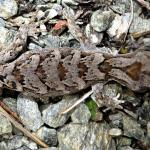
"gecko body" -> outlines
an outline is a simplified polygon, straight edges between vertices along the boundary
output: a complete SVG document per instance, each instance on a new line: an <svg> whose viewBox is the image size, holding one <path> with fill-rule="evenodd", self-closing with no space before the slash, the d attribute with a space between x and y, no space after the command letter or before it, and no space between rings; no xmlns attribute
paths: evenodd
<svg viewBox="0 0 150 150"><path fill-rule="evenodd" d="M9 63L3 64L0 65L0 80L2 88L7 88L13 90L18 91L26 95L37 97L58 96L68 94L75 93L92 85L100 81L107 81L114 80L129 88L134 91L142 91L150 88L150 51L139 51L129 54L114 56L103 54L99 52L82 51L77 49L69 48L60 48L58 49L50 49L36 50L28 51L24 53L16 59Z"/></svg>

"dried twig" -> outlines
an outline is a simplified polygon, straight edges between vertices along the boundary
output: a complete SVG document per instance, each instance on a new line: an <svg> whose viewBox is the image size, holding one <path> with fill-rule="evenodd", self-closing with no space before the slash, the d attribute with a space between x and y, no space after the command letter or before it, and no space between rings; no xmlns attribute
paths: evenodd
<svg viewBox="0 0 150 150"><path fill-rule="evenodd" d="M93 93L93 90L91 90L85 94L75 103L70 107L64 111L60 113L62 114L62 115L67 113L73 109L78 105L81 103Z"/></svg>
<svg viewBox="0 0 150 150"><path fill-rule="evenodd" d="M4 102L0 101L0 106L12 116L19 122L21 123L21 121L17 114L18 113L13 112Z"/></svg>
<svg viewBox="0 0 150 150"><path fill-rule="evenodd" d="M0 105L0 114L1 114L7 118L15 127L21 131L27 136L37 143L39 145L45 148L50 147L42 141L37 137L31 133L26 129L19 123L11 116L6 112L8 111L5 111Z"/></svg>

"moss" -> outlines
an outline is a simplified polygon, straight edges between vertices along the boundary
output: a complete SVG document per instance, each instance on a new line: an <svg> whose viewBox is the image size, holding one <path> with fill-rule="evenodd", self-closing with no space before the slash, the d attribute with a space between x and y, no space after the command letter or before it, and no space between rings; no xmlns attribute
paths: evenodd
<svg viewBox="0 0 150 150"><path fill-rule="evenodd" d="M94 120L95 120L97 114L98 108L97 104L91 99L88 99L85 103L89 109L91 114L91 119Z"/></svg>
<svg viewBox="0 0 150 150"><path fill-rule="evenodd" d="M128 49L124 47L123 46L120 50L121 55L122 54L126 54L128 51Z"/></svg>

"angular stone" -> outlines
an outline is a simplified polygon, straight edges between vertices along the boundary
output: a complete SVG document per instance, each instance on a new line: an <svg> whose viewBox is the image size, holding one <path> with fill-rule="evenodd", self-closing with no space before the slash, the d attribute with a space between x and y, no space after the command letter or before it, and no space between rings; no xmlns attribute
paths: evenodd
<svg viewBox="0 0 150 150"><path fill-rule="evenodd" d="M7 19L17 14L18 9L17 2L14 0L0 0L0 17L5 18L3 19Z"/></svg>
<svg viewBox="0 0 150 150"><path fill-rule="evenodd" d="M51 129L44 126L45 127L42 127L36 132L37 136L41 139L46 143L51 146L56 146L57 144L57 133L55 129Z"/></svg>
<svg viewBox="0 0 150 150"><path fill-rule="evenodd" d="M111 138L108 134L108 128L106 124L98 123L92 122L94 123L84 124L69 124L60 129L59 133L58 131L59 150L101 150L109 148L110 144L111 146L112 147L108 150L115 150L115 144L113 141L111 144Z"/></svg>
<svg viewBox="0 0 150 150"><path fill-rule="evenodd" d="M7 133L11 133L12 131L12 126L8 119L2 115L0 113L0 135L7 134Z"/></svg>
<svg viewBox="0 0 150 150"><path fill-rule="evenodd" d="M49 107L42 112L43 116L43 119L45 123L51 127L56 128L65 124L65 123L69 118L71 114L71 112L69 112L66 114L62 115L61 113L74 104L78 98L78 96L67 96L63 98L63 100L55 104L50 105Z"/></svg>
<svg viewBox="0 0 150 150"><path fill-rule="evenodd" d="M40 128L43 124L43 123L40 111L39 111L37 103L35 102L36 101L32 99L34 98L23 96L24 95L20 95L17 99L17 109L20 117L24 125L29 129L33 131L35 131Z"/></svg>
<svg viewBox="0 0 150 150"><path fill-rule="evenodd" d="M91 115L91 114L88 108L85 104L81 104L78 106L77 107L74 111L71 116L73 122L76 123L88 123L90 119Z"/></svg>

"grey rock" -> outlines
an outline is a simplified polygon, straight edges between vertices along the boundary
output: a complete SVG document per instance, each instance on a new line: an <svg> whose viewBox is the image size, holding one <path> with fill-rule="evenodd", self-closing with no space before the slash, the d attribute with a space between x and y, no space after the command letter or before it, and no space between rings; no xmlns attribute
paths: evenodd
<svg viewBox="0 0 150 150"><path fill-rule="evenodd" d="M133 147L127 146L121 146L123 147L119 147L118 150L136 150L132 148Z"/></svg>
<svg viewBox="0 0 150 150"><path fill-rule="evenodd" d="M124 135L130 137L143 141L144 139L144 131L142 129L140 124L136 121L125 115L123 115L123 129Z"/></svg>
<svg viewBox="0 0 150 150"><path fill-rule="evenodd" d="M15 98L7 97L9 98L4 98L3 101L12 111L17 113L17 100Z"/></svg>
<svg viewBox="0 0 150 150"><path fill-rule="evenodd" d="M74 124L75 123L88 123L90 119L91 115L91 114L88 108L85 104L81 104L78 106L77 107L74 111L71 116L71 118Z"/></svg>
<svg viewBox="0 0 150 150"><path fill-rule="evenodd" d="M58 0L59 3L63 3L71 5L75 6L73 5L78 5L78 3L74 0Z"/></svg>
<svg viewBox="0 0 150 150"><path fill-rule="evenodd" d="M52 9L55 9L57 12L59 16L61 14L63 9L62 6L56 3L52 6Z"/></svg>
<svg viewBox="0 0 150 150"><path fill-rule="evenodd" d="M46 127L41 127L36 133L38 137L44 141L46 143L51 146L56 146L57 144L57 133L55 129L51 129Z"/></svg>
<svg viewBox="0 0 150 150"><path fill-rule="evenodd" d="M17 2L14 0L0 0L0 17L5 18L3 19L7 19L17 14L18 9Z"/></svg>
<svg viewBox="0 0 150 150"><path fill-rule="evenodd" d="M147 92L143 97L143 101L144 101L141 108L140 106L138 109L138 115L139 119L142 123L146 125L149 120L150 122L150 92Z"/></svg>
<svg viewBox="0 0 150 150"><path fill-rule="evenodd" d="M113 21L112 22L110 27L107 31L108 34L111 38L112 39L115 41L121 41L123 39L124 35L124 34L128 32L128 28L130 20L131 20L131 15L132 17L131 13L124 13L124 14L120 16L121 15L116 15Z"/></svg>
<svg viewBox="0 0 150 150"><path fill-rule="evenodd" d="M119 13L123 14L127 12L131 12L131 4L129 0L117 0L114 2L116 3L112 5L111 8L115 11ZM139 14L140 14L142 10L140 5L135 1L133 1L133 11Z"/></svg>
<svg viewBox="0 0 150 150"><path fill-rule="evenodd" d="M0 39L0 51L7 48L9 44L10 45L13 41L15 36L14 37L15 32L12 30L8 30L7 28L1 27L0 28L0 36L1 34Z"/></svg>
<svg viewBox="0 0 150 150"><path fill-rule="evenodd" d="M4 116L0 114L0 135L7 134L7 133L11 133L12 131L12 126L8 119L4 117Z"/></svg>
<svg viewBox="0 0 150 150"><path fill-rule="evenodd" d="M0 27L5 27L5 22L1 17L0 20Z"/></svg>
<svg viewBox="0 0 150 150"><path fill-rule="evenodd" d="M36 101L32 99L34 98L23 96L24 95L19 95L17 99L17 110L21 119L23 123L27 128L32 130L35 131L40 128L43 124L43 123L40 111L39 111L37 103L35 102Z"/></svg>
<svg viewBox="0 0 150 150"><path fill-rule="evenodd" d="M40 46L35 44L36 43L30 43L28 48L31 50L33 50L37 49L42 50L42 46L41 48Z"/></svg>
<svg viewBox="0 0 150 150"><path fill-rule="evenodd" d="M9 148L9 150L37 150L37 144L32 141L30 141L26 138L28 137L20 136L13 136L12 139L8 140L7 145Z"/></svg>
<svg viewBox="0 0 150 150"><path fill-rule="evenodd" d="M27 146L32 150L37 150L38 146L37 148L37 144L31 141Z"/></svg>
<svg viewBox="0 0 150 150"><path fill-rule="evenodd" d="M37 20L41 20L45 15L45 13L41 10L40 9L37 13L37 16L35 16L39 19Z"/></svg>
<svg viewBox="0 0 150 150"><path fill-rule="evenodd" d="M131 145L132 141L132 139L130 138L124 137L122 137L118 139L118 144L117 145L121 147L122 146L127 146Z"/></svg>
<svg viewBox="0 0 150 150"><path fill-rule="evenodd" d="M150 137L150 120L147 124L147 132L149 139Z"/></svg>
<svg viewBox="0 0 150 150"><path fill-rule="evenodd" d="M7 142L7 144L10 150L20 148L23 144L22 140L23 136L13 136L13 138Z"/></svg>
<svg viewBox="0 0 150 150"><path fill-rule="evenodd" d="M110 25L112 21L115 16L115 14L111 11L104 11L98 10L94 12L91 17L90 23L94 30L98 32L101 32L107 30Z"/></svg>
<svg viewBox="0 0 150 150"><path fill-rule="evenodd" d="M52 2L52 0L42 0L45 2Z"/></svg>
<svg viewBox="0 0 150 150"><path fill-rule="evenodd" d="M58 148L56 147L50 147L46 148L41 148L38 150L58 150Z"/></svg>
<svg viewBox="0 0 150 150"><path fill-rule="evenodd" d="M59 102L55 104L50 105L49 107L42 112L43 116L43 119L45 123L51 127L56 128L60 126L64 125L64 124L69 118L71 114L71 112L68 113L63 115L61 113L68 108L74 104L78 98L78 96L74 95L76 96L65 96L62 101Z"/></svg>
<svg viewBox="0 0 150 150"><path fill-rule="evenodd" d="M91 24L87 24L85 31L86 35L90 40L91 43L96 44L100 44L103 38L103 33L95 32L97 31L93 30L93 28L89 25Z"/></svg>
<svg viewBox="0 0 150 150"><path fill-rule="evenodd" d="M124 101L132 103L133 106L138 106L140 103L141 102L139 98L135 96L134 92L128 89L126 90L124 90L123 93L123 99Z"/></svg>
<svg viewBox="0 0 150 150"><path fill-rule="evenodd" d="M45 44L47 48L56 48L61 47L61 44L60 37L58 36L49 35L43 39L43 41Z"/></svg>
<svg viewBox="0 0 150 150"><path fill-rule="evenodd" d="M7 146L6 142L2 141L1 143L0 141L0 150L9 150L8 146Z"/></svg>
<svg viewBox="0 0 150 150"><path fill-rule="evenodd" d="M145 48L146 47L150 47L150 38L145 38L143 40Z"/></svg>
<svg viewBox="0 0 150 150"><path fill-rule="evenodd" d="M32 150L26 146L22 146L22 147L15 149L18 150Z"/></svg>
<svg viewBox="0 0 150 150"><path fill-rule="evenodd" d="M110 138L110 136L108 136L108 128L106 124L98 123L96 123L92 122L94 123L84 124L69 124L60 129L59 133L58 131L59 150L96 150L100 150L107 149L110 145L108 144L112 143L108 141L112 140ZM114 150L113 145L110 150ZM105 141L104 139L105 137Z"/></svg>
<svg viewBox="0 0 150 150"><path fill-rule="evenodd" d="M109 118L111 122L112 123L110 123L112 127L119 128L123 127L122 126L122 114L118 113L110 115L109 114Z"/></svg>
<svg viewBox="0 0 150 150"><path fill-rule="evenodd" d="M109 135L114 136L112 137L117 137L122 135L122 133L121 129L117 128L113 128L109 130Z"/></svg>
<svg viewBox="0 0 150 150"><path fill-rule="evenodd" d="M44 24L40 24L40 31L42 35L46 35L47 34L47 30L45 25Z"/></svg>
<svg viewBox="0 0 150 150"><path fill-rule="evenodd" d="M50 9L45 12L48 13L47 17L45 18L50 19L51 19L57 16L58 14L57 10L53 9Z"/></svg>
<svg viewBox="0 0 150 150"><path fill-rule="evenodd" d="M136 15L138 14L134 14L134 17L131 25L129 31L133 36L134 37L136 38L146 34L147 33L149 33L150 31L150 19L144 19L138 16Z"/></svg>

